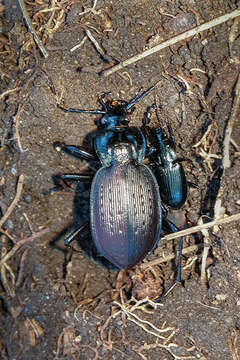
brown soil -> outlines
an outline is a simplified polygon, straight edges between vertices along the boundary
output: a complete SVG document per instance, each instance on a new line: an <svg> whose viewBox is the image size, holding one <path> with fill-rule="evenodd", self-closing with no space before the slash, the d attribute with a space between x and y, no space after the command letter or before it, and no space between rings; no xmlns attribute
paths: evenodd
<svg viewBox="0 0 240 360"><path fill-rule="evenodd" d="M172 284L176 270L175 261L155 266L143 276L138 268L120 274L93 252L88 228L73 245L77 251L71 253L64 248L62 237L58 237L73 221L81 223L88 218L89 185L78 185L77 192L68 190L47 195L42 193L53 186L51 176L58 173L82 173L87 167L87 163L56 152L52 144L63 141L68 144L90 146L89 136L96 128L93 116L65 113L55 106L59 100L67 107L91 109L99 108L98 97L105 91L111 91L111 98L129 100L142 85L145 89L160 81L155 90L138 104L131 120L133 125L140 126L146 108L155 102L162 107L157 116L153 115L152 126L163 125L169 120L174 132L180 158L187 158L184 167L189 181L198 184L199 188L190 191L187 202L177 215L184 215L188 224L196 225L201 215L212 218L217 195L221 198L226 215L239 213L240 164L239 151L231 144L231 166L223 175L222 162L224 131L233 107L234 91L239 69L231 57L240 58L239 35L235 40L230 54L229 35L234 21L229 21L144 59L106 78L98 76L99 72L113 64L115 60L124 60L163 40L235 9L237 1L172 1L142 0L114 2L99 0L96 7L97 13L78 14L93 4L87 1L52 2L50 7L59 5L64 11L58 29L51 34L43 31L38 32L49 54L47 59L41 58L24 24L20 11L14 1L6 1L2 14L3 34L0 43L1 91L20 88L4 97L0 103L1 123L1 157L0 206L3 215L14 198L19 175L24 174L24 185L20 200L3 227L16 241L44 228L49 229L46 235L25 244L7 263L10 268L1 271L0 300L0 358L13 360L38 359L182 359L235 360L240 357L240 262L239 223L223 225L218 231L209 231L211 248L207 261L207 286L201 286L200 278L202 249L183 257L183 287L177 285L155 310L141 303L136 310L132 308L134 300L129 304L131 296L142 298L148 293L143 287L156 288L159 295ZM79 50L69 51L83 39L86 25L106 52L103 60L88 39ZM160 242L158 248L145 262L173 252L177 247L177 241L165 244ZM45 0L28 4L27 8L31 17L49 4ZM43 12L34 19L35 28L48 23L52 12ZM202 233L184 239L184 247L203 242ZM12 241L2 234L1 242L2 256L13 247ZM234 127L232 138L239 146L240 126L238 122ZM211 126L206 142L197 147L193 147ZM217 155L209 163L200 154L202 148L206 153ZM10 269L17 279L12 283ZM114 302L123 303L122 311ZM24 110L15 117L22 104ZM57 19L58 9L52 19Z"/></svg>

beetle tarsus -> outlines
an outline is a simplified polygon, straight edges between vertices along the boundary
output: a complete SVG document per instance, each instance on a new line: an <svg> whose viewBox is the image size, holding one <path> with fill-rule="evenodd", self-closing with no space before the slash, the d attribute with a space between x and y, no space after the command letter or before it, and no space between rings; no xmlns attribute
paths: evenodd
<svg viewBox="0 0 240 360"><path fill-rule="evenodd" d="M82 224L83 225L78 226L65 238L64 242L65 246L70 247L71 242L88 226L89 222L88 221Z"/></svg>

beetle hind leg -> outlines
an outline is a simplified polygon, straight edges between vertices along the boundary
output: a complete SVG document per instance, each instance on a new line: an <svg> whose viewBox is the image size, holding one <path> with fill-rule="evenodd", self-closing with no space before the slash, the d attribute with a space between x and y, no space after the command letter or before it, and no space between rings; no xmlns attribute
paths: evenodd
<svg viewBox="0 0 240 360"><path fill-rule="evenodd" d="M176 280L175 281L165 293L158 298L153 301L157 303L159 302L170 293L177 284L182 284L181 274L182 270L182 255L183 241L183 237L180 237L179 242L179 246L178 263ZM167 224L172 231L173 232L177 232L178 230L176 226L171 222L165 219L165 220L167 223Z"/></svg>
<svg viewBox="0 0 240 360"><path fill-rule="evenodd" d="M76 237L79 233L80 233L88 226L89 222L87 221L82 224L83 225L77 226L65 237L64 242L65 246L70 247L71 247L70 244Z"/></svg>

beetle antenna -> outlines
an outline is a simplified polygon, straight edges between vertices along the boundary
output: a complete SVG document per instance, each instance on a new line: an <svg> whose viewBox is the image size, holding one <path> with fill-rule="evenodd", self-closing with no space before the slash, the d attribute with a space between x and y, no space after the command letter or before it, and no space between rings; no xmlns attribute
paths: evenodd
<svg viewBox="0 0 240 360"><path fill-rule="evenodd" d="M108 112L107 111L99 110L95 109L97 110L88 110L80 109L66 108L60 105L57 105L60 109L66 112L77 113L81 113L97 115L104 115Z"/></svg>
<svg viewBox="0 0 240 360"><path fill-rule="evenodd" d="M142 93L142 89L140 89L140 90L132 100L130 100L130 102L126 104L125 108L126 110L130 110L133 106L143 98L150 92L154 89L154 86L151 87Z"/></svg>

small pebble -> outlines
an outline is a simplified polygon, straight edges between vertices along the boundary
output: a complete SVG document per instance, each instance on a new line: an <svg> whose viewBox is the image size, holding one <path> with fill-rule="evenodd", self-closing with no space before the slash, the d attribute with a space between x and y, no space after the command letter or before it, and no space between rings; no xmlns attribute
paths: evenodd
<svg viewBox="0 0 240 360"><path fill-rule="evenodd" d="M16 176L17 172L15 168L11 168L11 172L14 176L15 174Z"/></svg>
<svg viewBox="0 0 240 360"><path fill-rule="evenodd" d="M226 294L218 294L217 293L216 298L218 301L223 301L227 299L228 295Z"/></svg>

